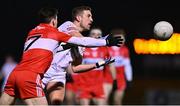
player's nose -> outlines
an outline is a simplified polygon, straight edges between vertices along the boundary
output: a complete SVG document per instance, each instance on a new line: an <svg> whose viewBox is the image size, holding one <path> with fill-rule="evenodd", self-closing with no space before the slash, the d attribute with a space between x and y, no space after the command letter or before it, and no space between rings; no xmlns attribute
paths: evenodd
<svg viewBox="0 0 180 106"><path fill-rule="evenodd" d="M91 23L94 21L92 20L94 19L90 18Z"/></svg>

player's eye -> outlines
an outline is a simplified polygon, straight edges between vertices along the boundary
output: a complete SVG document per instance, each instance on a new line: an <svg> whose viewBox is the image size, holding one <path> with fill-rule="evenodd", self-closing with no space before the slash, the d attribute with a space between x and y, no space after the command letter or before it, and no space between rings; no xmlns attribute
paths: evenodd
<svg viewBox="0 0 180 106"><path fill-rule="evenodd" d="M88 17L91 17L90 13L89 15L88 13Z"/></svg>

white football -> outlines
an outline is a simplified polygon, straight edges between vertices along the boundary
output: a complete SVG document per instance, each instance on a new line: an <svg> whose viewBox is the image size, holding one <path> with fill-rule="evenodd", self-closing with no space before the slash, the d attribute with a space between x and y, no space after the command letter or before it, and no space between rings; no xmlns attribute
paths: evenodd
<svg viewBox="0 0 180 106"><path fill-rule="evenodd" d="M167 40L172 36L173 32L173 27L169 22L165 21L161 21L157 23L156 23L154 27L154 35L156 39L161 40Z"/></svg>

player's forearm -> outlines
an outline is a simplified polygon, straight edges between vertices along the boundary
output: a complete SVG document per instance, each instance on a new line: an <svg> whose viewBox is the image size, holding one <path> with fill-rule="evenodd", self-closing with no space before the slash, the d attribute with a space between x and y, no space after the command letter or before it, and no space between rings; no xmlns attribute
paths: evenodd
<svg viewBox="0 0 180 106"><path fill-rule="evenodd" d="M72 66L72 71L75 73L79 73L89 71L96 68L96 64L83 64L76 66Z"/></svg>
<svg viewBox="0 0 180 106"><path fill-rule="evenodd" d="M130 62L130 61L131 60L127 59L124 61L125 65L125 72L126 78L128 81L132 81L133 75L132 68Z"/></svg>
<svg viewBox="0 0 180 106"><path fill-rule="evenodd" d="M71 37L68 41L68 43L71 43L76 44L81 46L94 47L102 46L106 46L106 40L104 39L98 39L87 37Z"/></svg>

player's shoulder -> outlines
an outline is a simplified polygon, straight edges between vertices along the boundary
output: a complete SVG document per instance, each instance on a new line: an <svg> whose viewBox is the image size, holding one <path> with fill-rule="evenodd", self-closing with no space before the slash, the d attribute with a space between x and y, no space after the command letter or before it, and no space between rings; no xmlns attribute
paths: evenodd
<svg viewBox="0 0 180 106"><path fill-rule="evenodd" d="M61 28L59 29L66 27L70 27L74 26L72 27L76 26L72 23L74 22L69 21L65 21L65 22L61 24L58 28L58 29Z"/></svg>
<svg viewBox="0 0 180 106"><path fill-rule="evenodd" d="M45 34L51 32L57 32L58 31L57 28L55 28L47 24L39 24L39 25L30 30L28 34L30 35L33 34L40 33Z"/></svg>
<svg viewBox="0 0 180 106"><path fill-rule="evenodd" d="M66 21L61 25L65 24L70 25L68 24L73 24L73 22L71 21Z"/></svg>
<svg viewBox="0 0 180 106"><path fill-rule="evenodd" d="M67 21L65 22L58 27L58 30L64 32L68 32L74 30L76 30L76 27L73 22L69 21Z"/></svg>

